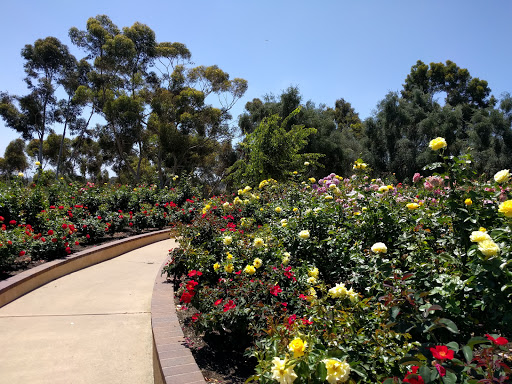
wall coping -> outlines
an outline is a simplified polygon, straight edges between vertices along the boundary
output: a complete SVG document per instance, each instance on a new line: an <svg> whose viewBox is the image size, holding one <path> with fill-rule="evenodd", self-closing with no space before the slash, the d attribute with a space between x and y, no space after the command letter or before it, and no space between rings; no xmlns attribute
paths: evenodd
<svg viewBox="0 0 512 384"><path fill-rule="evenodd" d="M82 251L72 254L64 258L51 261L20 273L7 279L0 281L0 308L8 303L37 288L49 282L68 274L104 261L113 258L137 248L171 237L172 229L164 229L110 242Z"/></svg>
<svg viewBox="0 0 512 384"><path fill-rule="evenodd" d="M205 384L206 382L193 356L191 351L186 345L184 335L176 313L176 309L174 303L174 294L173 283L167 280L166 276L162 275L161 271L168 261L162 264L155 281L151 305L151 316L153 340L153 362L154 384Z"/></svg>

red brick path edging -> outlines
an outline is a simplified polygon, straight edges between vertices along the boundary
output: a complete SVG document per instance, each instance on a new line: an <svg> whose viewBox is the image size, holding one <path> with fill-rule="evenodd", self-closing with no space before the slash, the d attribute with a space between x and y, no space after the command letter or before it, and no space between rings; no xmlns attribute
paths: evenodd
<svg viewBox="0 0 512 384"><path fill-rule="evenodd" d="M152 332L153 334L153 360L154 384L204 384L205 380L193 357L189 348L185 346L185 338L178 319L174 302L174 295L173 284L167 281L166 275L160 275L165 262L160 269L156 278L153 291L151 306Z"/></svg>

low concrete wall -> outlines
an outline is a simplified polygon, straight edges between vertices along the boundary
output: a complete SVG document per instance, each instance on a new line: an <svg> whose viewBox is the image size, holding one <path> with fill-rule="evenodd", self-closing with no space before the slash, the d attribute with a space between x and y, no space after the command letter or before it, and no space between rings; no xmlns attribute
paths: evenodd
<svg viewBox="0 0 512 384"><path fill-rule="evenodd" d="M161 276L161 270L166 264L165 262L156 277L153 292L151 307L152 328L153 336L153 354L154 384L205 384L206 382L190 350L185 344L185 338L178 319L174 302L174 295L173 284L167 281L166 276Z"/></svg>
<svg viewBox="0 0 512 384"><path fill-rule="evenodd" d="M0 307L37 288L49 282L68 274L115 257L132 250L158 241L168 239L171 235L172 230L166 229L159 231L138 235L124 239L115 241L73 254L64 259L55 260L26 271L0 282Z"/></svg>

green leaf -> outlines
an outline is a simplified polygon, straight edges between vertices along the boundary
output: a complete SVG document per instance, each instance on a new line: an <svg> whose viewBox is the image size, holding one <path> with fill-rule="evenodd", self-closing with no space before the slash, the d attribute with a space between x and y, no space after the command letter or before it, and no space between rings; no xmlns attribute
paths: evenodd
<svg viewBox="0 0 512 384"><path fill-rule="evenodd" d="M472 361L473 357L473 355L472 348L467 345L462 348L462 352L467 362L469 363Z"/></svg>
<svg viewBox="0 0 512 384"><path fill-rule="evenodd" d="M439 322L445 326L449 331L456 334L459 333L458 329L455 323L451 320L444 318L440 319L439 318Z"/></svg>
<svg viewBox="0 0 512 384"><path fill-rule="evenodd" d="M327 371L325 364L326 363L320 362L316 367L316 378L322 381L326 381Z"/></svg>
<svg viewBox="0 0 512 384"><path fill-rule="evenodd" d="M396 318L400 311L400 307L396 306L393 306L391 310L391 314L392 318Z"/></svg>
<svg viewBox="0 0 512 384"><path fill-rule="evenodd" d="M398 363L402 365L419 365L420 361L417 357L411 356L406 356L399 360Z"/></svg>
<svg viewBox="0 0 512 384"><path fill-rule="evenodd" d="M446 384L455 384L457 383L457 379L456 375L452 372L449 372L447 371L445 376L443 378L443 382Z"/></svg>
<svg viewBox="0 0 512 384"><path fill-rule="evenodd" d="M442 166L442 163L440 162L436 162L427 165L422 168L422 170L434 170Z"/></svg>
<svg viewBox="0 0 512 384"><path fill-rule="evenodd" d="M455 351L456 352L460 351L459 350L459 346L458 343L454 342L450 342L446 344L447 347Z"/></svg>
<svg viewBox="0 0 512 384"><path fill-rule="evenodd" d="M419 367L418 373L423 379L425 383L427 383L431 382L431 372L429 368L425 366L420 366L422 367Z"/></svg>
<svg viewBox="0 0 512 384"><path fill-rule="evenodd" d="M470 339L467 344L472 350L476 344L486 343L490 341L486 338L479 336L477 336Z"/></svg>

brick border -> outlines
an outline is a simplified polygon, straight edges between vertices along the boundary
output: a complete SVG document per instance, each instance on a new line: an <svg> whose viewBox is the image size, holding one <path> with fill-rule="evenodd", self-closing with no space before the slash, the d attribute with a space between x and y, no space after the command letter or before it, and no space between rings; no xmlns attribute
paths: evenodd
<svg viewBox="0 0 512 384"><path fill-rule="evenodd" d="M48 262L2 281L0 281L0 308L23 295L49 282L68 274L118 256L132 250L152 243L172 237L172 229L165 229L144 234L138 235L104 244L93 248L72 254L64 259L60 259Z"/></svg>
<svg viewBox="0 0 512 384"><path fill-rule="evenodd" d="M154 384L202 384L206 383L202 374L196 363L194 358L189 348L185 346L185 338L179 322L174 304L174 293L173 284L167 281L167 277L160 273L167 261L162 264L155 281L151 305L151 316L153 340L153 362Z"/></svg>

